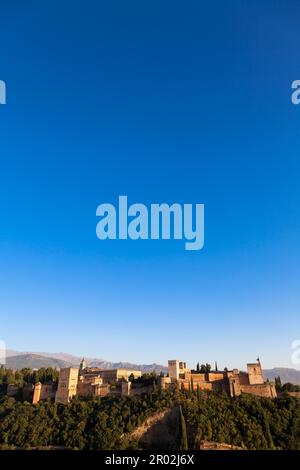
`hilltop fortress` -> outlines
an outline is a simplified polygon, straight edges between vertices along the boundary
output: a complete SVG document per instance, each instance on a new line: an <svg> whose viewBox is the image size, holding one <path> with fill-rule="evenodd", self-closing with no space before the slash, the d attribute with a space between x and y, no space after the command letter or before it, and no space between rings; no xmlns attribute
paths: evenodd
<svg viewBox="0 0 300 470"><path fill-rule="evenodd" d="M247 372L242 372L237 369L220 371L216 370L212 371L209 369L204 372L191 370L187 367L186 363L178 360L168 360L168 375L158 377L158 385L160 389L165 389L171 387L177 387L181 389L216 391L225 392L231 397L239 396L242 393L247 393L265 397L274 398L277 396L274 382L264 381L261 365L259 359L254 363L247 364ZM55 398L55 402L68 403L71 398L76 395L81 396L104 396L109 394L118 395L116 394L125 395L148 393L153 387L138 385L131 381L142 376L141 371L137 370L123 369L109 369L89 368L84 360L80 364L80 369L74 368L69 368L61 369Z"/></svg>
<svg viewBox="0 0 300 470"><path fill-rule="evenodd" d="M153 389L154 379L159 389L175 388L189 390L214 391L225 393L230 397L235 397L245 393L274 399L277 395L274 382L264 381L261 364L258 358L256 362L247 364L247 373L236 369L219 371L216 364L213 371L209 365L197 366L197 370L192 370L188 368L186 363L178 360L168 360L168 375L162 374L158 377L149 375L143 376L141 371L127 368L105 369L94 367L88 367L87 363L83 358L79 368L69 367L60 369L58 383L53 381L48 383L25 384L22 391L23 397L35 404L48 398L53 399L57 403L68 404L73 397L80 396L102 397L107 395L116 396L140 395L144 393L150 393ZM19 388L14 384L9 384L6 392L10 396L17 396Z"/></svg>
<svg viewBox="0 0 300 470"><path fill-rule="evenodd" d="M213 390L227 393L231 397L239 396L240 394L245 393L271 398L275 398L277 395L274 383L268 380L264 382L261 364L259 359L254 363L247 363L247 372L240 371L237 369L220 371L216 370L211 371L209 367L206 371L200 371L190 370L187 366L185 362L181 362L177 360L168 360L168 376L159 378L161 388L167 388L176 385L181 389L202 390Z"/></svg>

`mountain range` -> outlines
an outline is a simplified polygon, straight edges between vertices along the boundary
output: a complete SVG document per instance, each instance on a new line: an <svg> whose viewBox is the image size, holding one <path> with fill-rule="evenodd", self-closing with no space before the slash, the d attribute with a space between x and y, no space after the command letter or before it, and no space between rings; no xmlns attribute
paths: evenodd
<svg viewBox="0 0 300 470"><path fill-rule="evenodd" d="M291 383L296 384L300 384L300 371L293 368L274 368L272 369L267 369L263 370L264 377L269 379L270 380L274 381L276 377L280 377L282 385L283 384L288 382Z"/></svg>
<svg viewBox="0 0 300 470"><path fill-rule="evenodd" d="M9 350L6 353L6 367L16 370L26 367L37 369L43 367L51 367L59 369L65 367L78 367L83 357L74 356L66 353L27 352L20 352ZM127 362L113 362L97 358L85 358L90 367L97 367L105 369L122 368L127 368L139 370L143 372L150 372L155 371L158 373L167 371L167 367L156 363L150 364L134 364Z"/></svg>
<svg viewBox="0 0 300 470"><path fill-rule="evenodd" d="M16 370L26 367L37 369L43 367L51 367L59 369L65 367L78 367L82 358L80 357L61 352L62 353L32 352L20 352L12 350L8 350L6 353L6 367ZM159 373L162 371L166 373L167 371L167 367L156 363L150 364L136 364L125 362L113 362L98 358L85 358L91 367L97 367L105 369L118 368L128 368L140 370L143 372L148 372L155 371ZM271 369L263 369L264 378L274 381L275 377L280 376L282 383L291 382L289 383L300 384L300 371L292 368L275 368Z"/></svg>

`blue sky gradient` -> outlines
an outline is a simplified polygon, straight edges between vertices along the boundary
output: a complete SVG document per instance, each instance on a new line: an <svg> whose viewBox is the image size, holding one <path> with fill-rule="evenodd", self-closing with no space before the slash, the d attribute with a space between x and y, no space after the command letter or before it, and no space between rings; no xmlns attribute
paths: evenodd
<svg viewBox="0 0 300 470"><path fill-rule="evenodd" d="M0 290L1 336L9 349L56 352L60 351L115 360L166 363L168 358L179 358L189 363L218 361L219 367L240 367L260 355L264 367L280 366L295 367L291 362L291 342L300 337L299 161L300 107L291 104L291 82L300 78L299 55L299 30L300 4L295 0L280 2L274 0L191 2L85 1L40 2L11 2L1 5L0 42L1 46L0 77L7 85L7 104L0 107L0 225ZM128 195L129 203L205 203L205 248L198 252L185 252L182 241L101 241L96 238L96 206L104 202L117 203L118 195Z"/></svg>

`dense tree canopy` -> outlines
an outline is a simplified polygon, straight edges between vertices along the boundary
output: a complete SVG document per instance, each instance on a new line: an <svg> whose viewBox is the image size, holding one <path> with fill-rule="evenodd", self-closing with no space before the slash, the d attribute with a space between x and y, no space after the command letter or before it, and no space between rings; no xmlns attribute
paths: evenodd
<svg viewBox="0 0 300 470"><path fill-rule="evenodd" d="M57 381L58 379L59 373L57 370L50 367L46 368L42 368L35 370L28 368L24 368L15 372L11 369L0 366L0 391L5 392L8 384L15 384L21 387L26 383L36 384L35 383L39 382L46 383L44 382Z"/></svg>
<svg viewBox="0 0 300 470"><path fill-rule="evenodd" d="M55 404L50 400L34 405L5 396L5 390L8 384L16 382L20 387L26 383L46 382L50 380L57 380L57 371L49 368L36 371L25 369L17 372L7 369L0 368L0 385L2 393L0 400L0 448L12 447L23 448L46 446L58 446L75 449L123 449L141 446L138 442L134 443L130 437L132 431L154 413L176 406L180 411L179 429L174 429L174 436L179 433L181 440L177 446L192 449L199 448L199 441L206 440L227 443L247 449L300 449L300 403L298 398L288 396L274 400L245 394L231 399L227 395L201 391L199 387L195 390L158 390L156 385L157 375L149 374L134 382L153 386L153 393L127 397L109 396L101 398L74 398L69 405ZM285 390L295 389L289 383Z"/></svg>
<svg viewBox="0 0 300 470"><path fill-rule="evenodd" d="M123 397L85 398L74 398L69 405L54 404L50 401L41 402L37 405L33 405L26 402L21 403L5 396L0 403L0 446L13 446L24 448L42 446L62 446L66 448L83 449L115 449L126 448L128 442L123 438L145 420L148 416L171 406L174 400L174 393L162 391L133 397Z"/></svg>
<svg viewBox="0 0 300 470"><path fill-rule="evenodd" d="M190 448L197 448L200 440L209 440L231 444L247 449L300 449L300 407L299 399L291 397L279 398L274 400L267 398L262 398L251 395L244 394L231 400L228 396L214 393L200 393L191 394L187 392L180 392L186 396L182 401L182 409L190 428Z"/></svg>

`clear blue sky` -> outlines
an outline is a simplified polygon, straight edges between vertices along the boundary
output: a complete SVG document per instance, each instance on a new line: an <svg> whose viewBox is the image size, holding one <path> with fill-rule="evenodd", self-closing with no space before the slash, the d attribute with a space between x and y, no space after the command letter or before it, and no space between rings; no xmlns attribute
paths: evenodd
<svg viewBox="0 0 300 470"><path fill-rule="evenodd" d="M2 2L0 9L0 78L7 83L7 106L0 106L0 286L1 336L9 349L56 352L60 351L115 360L166 363L168 358L179 358L189 363L218 361L220 367L242 366L260 355L264 367L291 366L291 341L300 338L299 161L300 107L291 105L291 81L299 79L300 5L298 1L160 1L20 1ZM101 241L96 238L96 206L103 202L116 202L119 194L127 194L130 202L205 203L205 248L199 252L185 251L181 241Z"/></svg>

